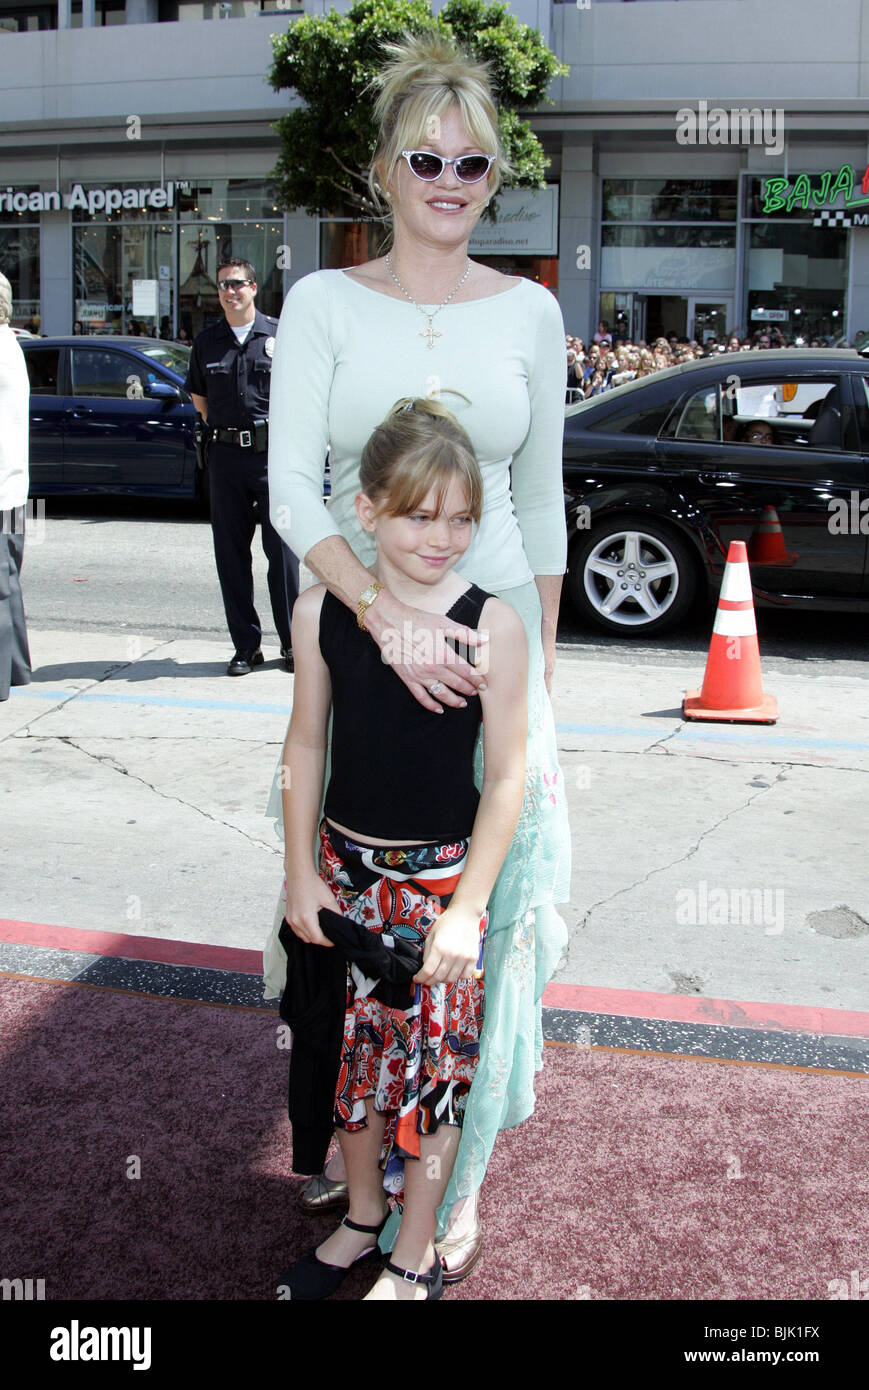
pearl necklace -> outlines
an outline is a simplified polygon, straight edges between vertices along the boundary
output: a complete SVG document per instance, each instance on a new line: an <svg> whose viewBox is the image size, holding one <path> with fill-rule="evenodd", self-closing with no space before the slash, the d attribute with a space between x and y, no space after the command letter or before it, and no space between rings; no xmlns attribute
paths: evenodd
<svg viewBox="0 0 869 1390"><path fill-rule="evenodd" d="M464 283L470 273L472 266L472 261L468 260L468 265L463 275L451 293L435 310L430 313L414 300L401 283L390 264L389 254L387 254L385 260L386 267L393 279L408 301L428 319L428 327L420 332L419 336L427 338L429 350L434 347L434 339L444 336L433 328L433 319L440 310L447 305Z"/></svg>

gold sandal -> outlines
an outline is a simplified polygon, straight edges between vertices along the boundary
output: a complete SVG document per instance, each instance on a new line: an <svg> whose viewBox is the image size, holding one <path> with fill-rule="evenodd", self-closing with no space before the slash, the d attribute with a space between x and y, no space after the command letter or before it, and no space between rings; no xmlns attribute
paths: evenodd
<svg viewBox="0 0 869 1390"><path fill-rule="evenodd" d="M304 1211L311 1213L326 1213L336 1208L349 1206L349 1191L346 1179L334 1181L320 1173L306 1180L299 1193L299 1204Z"/></svg>
<svg viewBox="0 0 869 1390"><path fill-rule="evenodd" d="M435 1242L435 1249L443 1267L443 1281L448 1284L459 1282L471 1273L481 1257L482 1249L482 1226L478 1212L472 1229L461 1237L451 1238L447 1236ZM449 1269L444 1263L447 1259L452 1263Z"/></svg>

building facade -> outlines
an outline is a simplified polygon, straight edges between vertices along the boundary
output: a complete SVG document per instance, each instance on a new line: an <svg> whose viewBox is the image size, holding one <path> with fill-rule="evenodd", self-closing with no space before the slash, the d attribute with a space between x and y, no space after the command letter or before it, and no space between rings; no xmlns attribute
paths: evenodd
<svg viewBox="0 0 869 1390"><path fill-rule="evenodd" d="M502 197L496 226L481 225L472 253L507 271L534 276L558 295L568 329L587 338L601 317L615 330L649 340L663 333L693 338L778 325L787 336L831 342L869 328L869 21L869 0L836 0L836 24L822 25L814 0L593 0L512 0L517 18L537 28L571 72L551 86L552 102L530 117L550 160L547 188L537 195L517 190ZM216 264L229 252L258 266L260 308L275 315L291 282L317 268L352 264L378 252L378 228L280 210L270 176L279 149L272 123L286 110L288 96L267 86L271 39L305 13L323 13L323 0L88 0L29 5L0 0L0 267L13 283L17 324L46 333L101 331L193 335L217 313Z"/></svg>

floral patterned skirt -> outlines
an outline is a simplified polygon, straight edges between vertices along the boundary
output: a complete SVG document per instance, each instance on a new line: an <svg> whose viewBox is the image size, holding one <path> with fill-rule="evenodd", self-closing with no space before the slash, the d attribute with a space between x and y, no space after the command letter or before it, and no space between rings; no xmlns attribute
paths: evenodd
<svg viewBox="0 0 869 1390"><path fill-rule="evenodd" d="M348 966L347 1005L335 1104L335 1126L350 1132L366 1127L366 1100L387 1117L381 1160L386 1191L401 1199L405 1157L420 1157L420 1136L434 1133L442 1123L460 1126L478 1059L483 1018L483 981L466 979L450 984L408 986L408 1009L389 1008L371 995L374 981L365 980L357 966ZM382 848L354 843L324 820L320 828L319 872L338 900L342 913L376 933L388 933L422 949L429 930L447 906L460 878L470 841ZM481 957L487 922L486 915L480 922Z"/></svg>

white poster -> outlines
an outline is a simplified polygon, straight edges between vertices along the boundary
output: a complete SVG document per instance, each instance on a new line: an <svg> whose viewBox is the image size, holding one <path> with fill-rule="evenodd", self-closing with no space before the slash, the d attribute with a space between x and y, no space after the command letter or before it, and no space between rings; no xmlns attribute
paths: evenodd
<svg viewBox="0 0 869 1390"><path fill-rule="evenodd" d="M552 184L541 190L510 189L497 196L497 219L495 224L481 218L469 240L469 251L496 254L556 255L558 244L558 185Z"/></svg>
<svg viewBox="0 0 869 1390"><path fill-rule="evenodd" d="M156 317L158 313L158 300L159 280L151 280L133 279L132 284L132 311L135 316L148 317Z"/></svg>

